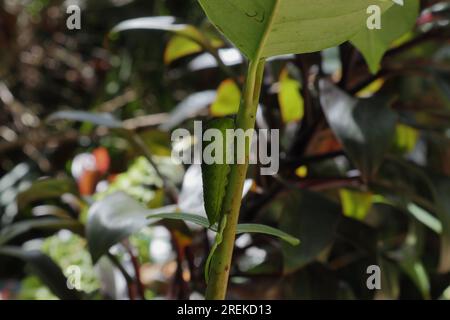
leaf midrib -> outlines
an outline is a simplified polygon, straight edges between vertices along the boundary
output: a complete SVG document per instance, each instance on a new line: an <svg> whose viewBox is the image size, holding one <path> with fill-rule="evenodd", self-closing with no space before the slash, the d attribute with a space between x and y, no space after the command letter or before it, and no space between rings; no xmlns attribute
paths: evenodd
<svg viewBox="0 0 450 320"><path fill-rule="evenodd" d="M253 59L254 61L258 61L263 58L262 55L271 31L274 24L275 18L277 15L279 8L279 6L282 0L275 0L275 2L271 12L271 14L268 21L266 25L257 49L255 55Z"/></svg>

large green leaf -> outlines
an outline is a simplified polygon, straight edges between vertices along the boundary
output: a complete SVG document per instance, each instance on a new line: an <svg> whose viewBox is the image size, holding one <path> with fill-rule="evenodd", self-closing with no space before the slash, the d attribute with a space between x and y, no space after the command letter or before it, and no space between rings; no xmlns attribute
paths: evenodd
<svg viewBox="0 0 450 320"><path fill-rule="evenodd" d="M20 259L26 262L33 273L37 275L48 288L57 296L61 299L70 300L79 300L81 297L79 292L75 290L70 290L67 285L67 280L60 268L48 256L37 250L25 250L19 247L7 246L0 246L0 255L4 255Z"/></svg>
<svg viewBox="0 0 450 320"><path fill-rule="evenodd" d="M337 204L323 197L318 194L305 191L295 190L284 194L276 201L281 204L282 215L280 225L280 229L302 240L301 246L296 247L283 243L284 266L285 272L292 272L315 260L324 249L332 243L340 214L340 210Z"/></svg>
<svg viewBox="0 0 450 320"><path fill-rule="evenodd" d="M388 100L382 97L373 97L366 99L356 99L348 95L327 81L321 81L321 103L330 127L342 144L349 157L357 168L361 171L363 177L366 181L375 174L384 157L386 152L390 147L395 136L395 131L397 119L396 113L390 109Z"/></svg>
<svg viewBox="0 0 450 320"><path fill-rule="evenodd" d="M406 33L411 30L417 18L419 12L420 2L419 0L406 0L403 6L397 5L394 6L383 14L381 24L382 22L381 29L376 29L362 28L360 32L351 39L352 43L356 46L363 55L367 62L372 73L374 73L379 70L381 60L386 51L388 50L394 40L396 40Z"/></svg>
<svg viewBox="0 0 450 320"><path fill-rule="evenodd" d="M226 37L250 59L254 59L286 54L312 52L337 45L348 40L366 25L367 14L366 10L371 5L379 5L383 11L388 9L393 3L389 0L287 0L198 0L209 18Z"/></svg>

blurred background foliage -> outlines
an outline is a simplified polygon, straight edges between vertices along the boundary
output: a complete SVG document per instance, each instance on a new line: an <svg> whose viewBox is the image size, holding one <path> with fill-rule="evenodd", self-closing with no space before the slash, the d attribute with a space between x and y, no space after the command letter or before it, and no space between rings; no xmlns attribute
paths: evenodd
<svg viewBox="0 0 450 320"><path fill-rule="evenodd" d="M191 145L189 140L172 146L169 132L178 126L193 130L193 120L234 114L239 104L245 60L208 22L196 0L88 0L70 1L36 0L1 0L0 15L0 299L107 299L202 298L205 287L202 268L215 233L187 222L161 220L151 224L142 212L183 212L204 215L200 167L175 165L170 159L171 151ZM241 222L259 222L278 227L302 239L301 246L293 247L262 235L242 235L237 238L229 295L233 299L450 299L450 5L445 1L421 1L421 12L413 29L391 43L378 72L371 73L361 54L349 43L317 53L276 57L267 66L257 127L281 129L282 144L280 173L275 176L260 176L257 166L251 166L241 212ZM66 29L66 6L77 3L82 9L81 31ZM367 266L380 265L382 272L382 289L373 291L366 288ZM66 285L75 279L70 266L80 267L80 290L72 290Z"/></svg>

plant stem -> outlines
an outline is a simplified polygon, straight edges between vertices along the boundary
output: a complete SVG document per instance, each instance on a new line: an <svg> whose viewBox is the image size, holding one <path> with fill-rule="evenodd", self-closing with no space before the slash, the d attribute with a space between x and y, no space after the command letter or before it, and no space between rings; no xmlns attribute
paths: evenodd
<svg viewBox="0 0 450 320"><path fill-rule="evenodd" d="M236 228L238 221L243 189L248 167L251 141L246 141L245 150L245 164L232 164L229 176L229 181L224 199L222 205L221 216L227 215L226 226L223 232L223 240L217 248L212 258L208 284L206 292L206 299L211 300L221 300L225 299L236 233ZM254 129L257 109L260 95L265 63L264 59L255 61L251 61L248 68L247 78L244 90L242 102L237 115L235 129L242 129L246 131L249 129Z"/></svg>

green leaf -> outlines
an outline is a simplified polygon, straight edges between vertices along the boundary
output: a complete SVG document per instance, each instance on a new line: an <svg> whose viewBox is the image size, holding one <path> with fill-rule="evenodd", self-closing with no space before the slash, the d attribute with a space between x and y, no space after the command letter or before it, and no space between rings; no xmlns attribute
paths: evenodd
<svg viewBox="0 0 450 320"><path fill-rule="evenodd" d="M378 299L383 300L395 300L399 298L400 292L400 280L398 266L386 259L380 257L378 261L379 261L379 266L382 271L381 276L381 289L376 294Z"/></svg>
<svg viewBox="0 0 450 320"><path fill-rule="evenodd" d="M185 57L189 55L201 52L206 49L210 51L221 47L224 45L223 41L220 39L208 34L203 35L199 30L191 26L187 26L182 32L178 32L173 35L169 41L165 49L164 54L164 61L167 65L178 59Z"/></svg>
<svg viewBox="0 0 450 320"><path fill-rule="evenodd" d="M193 31L197 29L191 25L176 23L176 18L171 16L157 16L153 17L146 17L129 19L121 22L114 27L110 32L115 33L122 32L132 30L147 30L166 31L173 32L177 34L185 34L190 37L195 37L199 35L199 31Z"/></svg>
<svg viewBox="0 0 450 320"><path fill-rule="evenodd" d="M147 216L148 219L153 220L153 219L158 220L164 219L173 220L180 220L190 222L198 225L205 228L210 228L210 224L208 220L208 219L199 215L174 212L176 213L161 213L151 214Z"/></svg>
<svg viewBox="0 0 450 320"><path fill-rule="evenodd" d="M403 271L411 280L416 285L425 300L430 298L430 281L426 270L420 258L423 251L424 239L425 236L423 227L416 222L412 222L406 239L402 247L397 251L389 253L389 256L396 260Z"/></svg>
<svg viewBox="0 0 450 320"><path fill-rule="evenodd" d="M36 181L26 190L18 194L17 198L17 202L20 209L22 209L33 202L36 201L46 200L59 197L66 193L78 194L78 189L76 183L71 179L66 178L62 179L44 179Z"/></svg>
<svg viewBox="0 0 450 320"><path fill-rule="evenodd" d="M204 198L204 204L207 216L210 223L212 225L220 220L220 216L223 199L225 195L228 182L228 175L230 171L230 165L226 163L226 157L228 150L228 144L232 142L226 140L226 129L234 129L234 120L229 118L212 119L205 128L205 133L209 129L217 129L221 136L215 136L211 138L212 142L203 142L203 149L204 155L207 154L214 155L214 163L208 164L203 159L202 168L203 192ZM214 152L207 152L212 149Z"/></svg>
<svg viewBox="0 0 450 320"><path fill-rule="evenodd" d="M164 63L167 65L171 64L174 61L183 57L193 54L201 52L203 50L202 46L195 42L185 37L176 35L177 36L172 37L168 43L165 49L164 54Z"/></svg>
<svg viewBox="0 0 450 320"><path fill-rule="evenodd" d="M342 205L343 213L347 217L362 221L364 220L372 206L373 200L373 194L368 192L363 192L355 191L347 189L340 189L339 193Z"/></svg>
<svg viewBox="0 0 450 320"><path fill-rule="evenodd" d="M48 256L37 250L24 250L20 247L6 246L2 246L0 249L0 255L5 255L23 260L27 263L33 273L37 275L48 288L57 296L61 299L68 300L77 300L81 299L79 291L68 289L67 280L60 268Z"/></svg>
<svg viewBox="0 0 450 320"><path fill-rule="evenodd" d="M412 127L403 124L399 124L396 126L396 130L394 142L394 151L401 153L408 153L413 151L416 146L420 136L420 134L418 130Z"/></svg>
<svg viewBox="0 0 450 320"><path fill-rule="evenodd" d="M119 192L103 198L104 199L94 203L90 208L88 212L88 219L86 227L86 236L89 250L92 256L93 263L97 262L101 256L108 252L109 248L127 237L143 228L148 223L147 218L148 213L139 203L129 196L121 192Z"/></svg>
<svg viewBox="0 0 450 320"><path fill-rule="evenodd" d="M121 32L133 30L142 30L165 31L174 33L175 35L183 37L192 41L204 48L209 48L218 43L213 43L198 29L192 25L176 23L176 18L171 16L161 16L157 17L150 17L136 18L123 21L116 25L111 31L111 35Z"/></svg>
<svg viewBox="0 0 450 320"><path fill-rule="evenodd" d="M209 18L216 27L238 48L251 60L285 54L301 53L319 51L328 47L335 46L346 41L355 35L361 28L365 27L367 17L366 10L369 5L379 5L384 11L392 5L392 1L384 0L317 0L313 1L308 0L198 0Z"/></svg>
<svg viewBox="0 0 450 320"><path fill-rule="evenodd" d="M107 253L111 247L144 227L158 222L164 219L188 221L199 225L203 227L207 228L211 225L206 218L197 215L181 213L162 213L161 210L167 210L167 208L162 208L158 210L150 210L145 208L133 198L122 192L118 192L108 196L94 203L88 211L88 219L86 227L86 236L88 243L88 247L94 263L97 263L101 256Z"/></svg>
<svg viewBox="0 0 450 320"><path fill-rule="evenodd" d="M284 260L284 268L286 272L292 272L299 269L313 261L332 243L340 214L339 205L318 194L306 191L294 190L280 196L272 205L279 208L282 214L280 224L280 229L296 237L301 240L301 246L295 247L285 244L282 245Z"/></svg>
<svg viewBox="0 0 450 320"><path fill-rule="evenodd" d="M450 191L450 178L446 177L437 177L433 179L433 184L435 185L438 204L439 208L438 213L438 217L441 222L442 226L441 243L441 250L439 268L439 272L446 273L450 272L450 197L449 199Z"/></svg>
<svg viewBox="0 0 450 320"><path fill-rule="evenodd" d="M413 203L407 203L406 207L409 213L413 216L420 222L424 225L438 234L442 234L443 229L442 224L441 222L430 213L424 209L417 205Z"/></svg>
<svg viewBox="0 0 450 320"><path fill-rule="evenodd" d="M298 121L302 119L304 115L304 101L302 96L300 92L301 84L297 80L293 79L289 76L288 69L284 68L280 75L279 82L279 88L278 99L281 110L282 119L284 123L290 123L288 122Z"/></svg>
<svg viewBox="0 0 450 320"><path fill-rule="evenodd" d="M190 222L205 228L217 231L217 224L212 225L208 219L200 215L176 212L166 213L161 211L166 209L152 210L146 209L138 202L123 192L118 192L104 198L94 203L89 210L88 215L88 220L86 228L86 235L88 243L88 247L94 263L98 262L101 256L107 253L112 246L148 225L155 224L162 220L177 220L186 222ZM249 224L242 224L237 227L237 234L248 232L253 233L259 233L276 236L293 245L297 245L300 241L292 236L284 232L268 226Z"/></svg>
<svg viewBox="0 0 450 320"><path fill-rule="evenodd" d="M239 88L235 82L231 79L227 79L222 82L217 90L217 95L216 99L211 106L211 112L212 116L219 117L236 114L238 111L241 99L241 92Z"/></svg>
<svg viewBox="0 0 450 320"><path fill-rule="evenodd" d="M367 181L374 176L384 158L385 154L391 146L394 138L397 119L396 113L389 108L389 101L383 97L373 97L365 99L356 99L348 95L327 81L321 81L321 103L328 122L333 131L342 144L349 157L357 168L361 171L363 179Z"/></svg>
<svg viewBox="0 0 450 320"><path fill-rule="evenodd" d="M96 125L103 126L114 129L122 128L122 123L118 120L108 113L96 113L80 111L60 111L52 114L48 117L47 121L64 120L76 121L81 122L87 122L92 123Z"/></svg>
<svg viewBox="0 0 450 320"><path fill-rule="evenodd" d="M49 230L56 230L66 229L71 230L78 233L82 233L84 227L76 220L63 219L47 218L40 218L42 219L37 219L21 221L4 227L0 230L0 246L8 242L14 238L29 231L34 229Z"/></svg>
<svg viewBox="0 0 450 320"><path fill-rule="evenodd" d="M300 245L300 240L278 229L269 226L258 224L238 224L236 232L237 234L248 233L258 233L262 234L271 235L279 238L294 246Z"/></svg>
<svg viewBox="0 0 450 320"><path fill-rule="evenodd" d="M360 32L351 39L352 42L363 55L372 73L376 73L380 67L380 63L385 52L389 49L393 42L411 30L414 25L419 13L420 1L418 0L406 0L403 6L395 5L384 13L382 16L381 25L381 29L376 29L362 28Z"/></svg>

